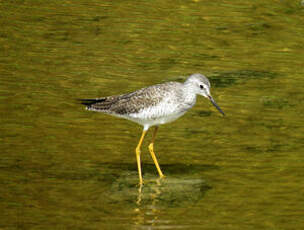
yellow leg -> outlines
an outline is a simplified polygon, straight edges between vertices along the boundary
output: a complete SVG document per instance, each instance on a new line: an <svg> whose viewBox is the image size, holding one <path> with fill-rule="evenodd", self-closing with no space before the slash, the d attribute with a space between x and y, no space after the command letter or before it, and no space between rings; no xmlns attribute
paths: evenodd
<svg viewBox="0 0 304 230"><path fill-rule="evenodd" d="M142 133L141 137L138 144L136 148L136 156L138 169L139 177L139 181L140 187L143 183L141 168L141 162L140 157L141 151L140 149L145 136L147 132L147 130L144 130Z"/></svg>
<svg viewBox="0 0 304 230"><path fill-rule="evenodd" d="M160 168L156 157L154 151L154 143L157 131L158 131L158 126L156 126L154 130L151 143L149 145L149 150L152 158L159 174L160 178L163 178L164 176Z"/></svg>

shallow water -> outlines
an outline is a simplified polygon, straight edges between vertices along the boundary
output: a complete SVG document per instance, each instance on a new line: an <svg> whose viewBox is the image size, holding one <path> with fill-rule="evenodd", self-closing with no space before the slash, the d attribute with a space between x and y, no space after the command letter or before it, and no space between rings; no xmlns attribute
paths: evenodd
<svg viewBox="0 0 304 230"><path fill-rule="evenodd" d="M303 24L304 8L300 1L165 1L19 1L0 1L0 75L0 209L0 229L254 229L300 229L304 226L303 153L303 130L304 96L303 92L304 30ZM141 192L137 186L138 179L134 149L140 136L141 127L128 121L85 110L77 103L76 98L91 98L129 92L150 85L171 80L184 81L186 75L200 71L208 76L212 85L212 94L227 116L223 117L206 99L199 97L196 106L177 121L160 127L155 147L165 179L159 180L147 148L150 132L142 148L143 174L146 183Z"/></svg>

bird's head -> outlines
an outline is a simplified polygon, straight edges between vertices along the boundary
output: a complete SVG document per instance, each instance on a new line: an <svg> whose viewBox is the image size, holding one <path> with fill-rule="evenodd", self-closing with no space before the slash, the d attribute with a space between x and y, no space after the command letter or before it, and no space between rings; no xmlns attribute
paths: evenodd
<svg viewBox="0 0 304 230"><path fill-rule="evenodd" d="M211 95L210 90L211 85L210 84L209 80L204 75L197 73L196 74L192 74L186 81L185 84L186 84L190 85L195 94L198 94L207 98L211 101L211 102L217 109L222 115L226 115L224 113L217 104Z"/></svg>

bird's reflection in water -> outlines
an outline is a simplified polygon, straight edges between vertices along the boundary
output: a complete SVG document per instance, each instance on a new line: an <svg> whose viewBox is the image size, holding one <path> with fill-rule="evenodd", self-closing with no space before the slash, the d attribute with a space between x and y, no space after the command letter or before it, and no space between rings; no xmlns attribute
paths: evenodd
<svg viewBox="0 0 304 230"><path fill-rule="evenodd" d="M134 222L135 226L153 226L157 224L161 211L158 206L157 204L159 201L158 197L159 198L161 194L161 178L159 178L154 181L155 182L154 185L149 185L151 186L149 190L145 191L144 187L143 185L139 185L138 190L138 194L136 202L137 207L134 210L134 211L136 215L134 219ZM149 197L149 203L142 204L144 197L148 197L147 196ZM145 192L149 193L148 194L144 196L144 192ZM150 181L150 183L153 183L153 181Z"/></svg>
<svg viewBox="0 0 304 230"><path fill-rule="evenodd" d="M142 186L138 187L138 192L136 200L136 206L134 209L135 216L134 219L134 225L141 228L153 229L153 226L161 227L159 226L164 224L167 228L171 228L170 223L171 221L164 219L165 213L163 213L166 209L171 208L177 206L183 206L188 207L195 203L199 200L203 198L203 193L210 189L210 187L206 185L202 179L184 179L170 178L160 179L153 180L149 180ZM175 228L177 226L172 223L172 228Z"/></svg>
<svg viewBox="0 0 304 230"><path fill-rule="evenodd" d="M110 173L116 175L112 180L108 180L111 184L107 198L110 204L117 204L121 211L131 214L132 226L136 229L170 228L173 229L179 228L170 218L166 219L168 215L168 211L175 207L181 207L189 208L196 204L203 199L205 194L211 187L201 177L205 171L214 170L218 167L211 165L187 165L183 164L165 165L167 174L165 178L161 178L156 179L154 171L154 165L144 164L145 172L145 182L143 186L138 187L138 175L134 164L110 164L108 165L103 165L103 168L108 168Z"/></svg>

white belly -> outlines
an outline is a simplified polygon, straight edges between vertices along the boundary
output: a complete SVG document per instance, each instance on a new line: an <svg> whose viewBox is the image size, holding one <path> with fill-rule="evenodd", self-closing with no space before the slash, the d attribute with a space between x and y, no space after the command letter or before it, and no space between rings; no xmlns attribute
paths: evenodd
<svg viewBox="0 0 304 230"><path fill-rule="evenodd" d="M182 107L182 108L174 104L167 104L169 103L163 104L161 103L156 106L151 107L144 109L138 113L129 114L126 118L142 125L145 127L149 128L150 126L159 125L171 122L177 119L186 113L188 109L189 109L194 105L190 105Z"/></svg>

